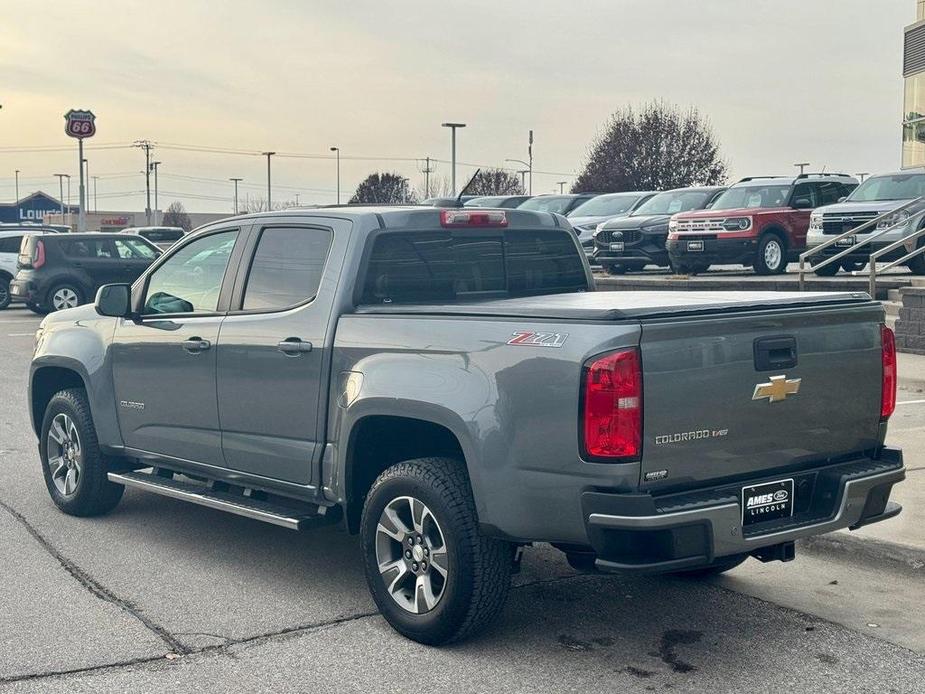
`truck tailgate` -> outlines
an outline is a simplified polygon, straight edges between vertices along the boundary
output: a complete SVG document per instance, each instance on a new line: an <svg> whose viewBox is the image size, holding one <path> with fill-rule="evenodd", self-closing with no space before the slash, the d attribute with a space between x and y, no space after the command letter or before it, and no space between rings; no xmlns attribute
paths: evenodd
<svg viewBox="0 0 925 694"><path fill-rule="evenodd" d="M879 445L882 368L880 326L883 313L879 304L871 302L851 306L785 308L778 311L736 313L688 319L643 321L641 343L644 401L641 485L653 489L748 477L760 472L788 469ZM794 347L796 365L789 364L787 349Z"/></svg>

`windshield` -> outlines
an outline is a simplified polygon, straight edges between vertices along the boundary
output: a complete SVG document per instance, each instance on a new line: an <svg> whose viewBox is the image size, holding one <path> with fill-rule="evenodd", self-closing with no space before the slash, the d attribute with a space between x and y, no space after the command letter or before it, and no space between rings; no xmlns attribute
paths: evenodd
<svg viewBox="0 0 925 694"><path fill-rule="evenodd" d="M538 196L526 201L519 206L519 209L529 210L543 212L549 212L562 214L567 210L573 199L571 196Z"/></svg>
<svg viewBox="0 0 925 694"><path fill-rule="evenodd" d="M898 174L868 178L846 199L852 202L864 202L914 199L925 195L925 174Z"/></svg>
<svg viewBox="0 0 925 694"><path fill-rule="evenodd" d="M786 206L791 188L791 184L770 184L766 185L752 185L734 186L722 194L713 205L711 209L716 210L747 208L773 208Z"/></svg>
<svg viewBox="0 0 925 694"><path fill-rule="evenodd" d="M650 199L634 211L632 216L653 215L666 215L693 210L702 209L714 191L668 191L659 194Z"/></svg>
<svg viewBox="0 0 925 694"><path fill-rule="evenodd" d="M626 194L602 195L588 200L571 211L567 216L571 217L594 216L613 216L628 212L641 196L635 192Z"/></svg>

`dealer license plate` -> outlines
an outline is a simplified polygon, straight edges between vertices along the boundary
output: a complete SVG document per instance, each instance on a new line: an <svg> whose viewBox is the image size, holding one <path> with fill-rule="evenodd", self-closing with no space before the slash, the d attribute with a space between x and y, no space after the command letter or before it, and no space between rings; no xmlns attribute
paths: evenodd
<svg viewBox="0 0 925 694"><path fill-rule="evenodd" d="M690 252L703 252L703 240L698 240L696 241L687 241L687 250Z"/></svg>
<svg viewBox="0 0 925 694"><path fill-rule="evenodd" d="M611 251L615 251L620 252L624 251L624 242L612 242L609 247Z"/></svg>
<svg viewBox="0 0 925 694"><path fill-rule="evenodd" d="M856 241L856 236L850 236L845 238L838 240L835 245L841 247L849 247L855 245Z"/></svg>
<svg viewBox="0 0 925 694"><path fill-rule="evenodd" d="M783 518L788 518L793 515L794 489L794 482L792 478L763 484L743 487L742 492L743 526Z"/></svg>

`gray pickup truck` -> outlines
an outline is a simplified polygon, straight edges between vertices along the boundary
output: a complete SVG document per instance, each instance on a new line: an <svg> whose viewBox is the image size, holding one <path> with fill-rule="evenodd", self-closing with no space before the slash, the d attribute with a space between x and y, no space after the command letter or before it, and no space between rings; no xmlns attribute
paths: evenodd
<svg viewBox="0 0 925 694"><path fill-rule="evenodd" d="M587 261L568 222L560 215L517 210L346 207L242 216L214 223L181 240L132 285L104 285L92 304L49 315L37 333L29 385L31 414L47 489L63 512L86 517L111 512L129 486L295 529L336 522L361 536L369 590L394 629L417 641L438 645L473 634L500 611L523 548L535 542L551 542L577 569L707 574L728 570L751 556L764 561L793 559L795 539L884 520L901 511L888 495L904 475L901 451L883 444L895 401L896 356L881 306L864 294L595 292Z"/></svg>

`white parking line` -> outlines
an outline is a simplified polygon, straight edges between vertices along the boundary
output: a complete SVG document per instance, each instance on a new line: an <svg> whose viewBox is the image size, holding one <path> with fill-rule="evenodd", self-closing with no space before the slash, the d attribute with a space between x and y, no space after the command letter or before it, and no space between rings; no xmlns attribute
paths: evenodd
<svg viewBox="0 0 925 694"><path fill-rule="evenodd" d="M925 399L920 399L918 400L898 402L897 401L897 406L902 405L904 405L925 404Z"/></svg>
<svg viewBox="0 0 925 694"><path fill-rule="evenodd" d="M10 333L6 336L15 337L33 336L36 334L33 332L30 332L26 333Z"/></svg>

